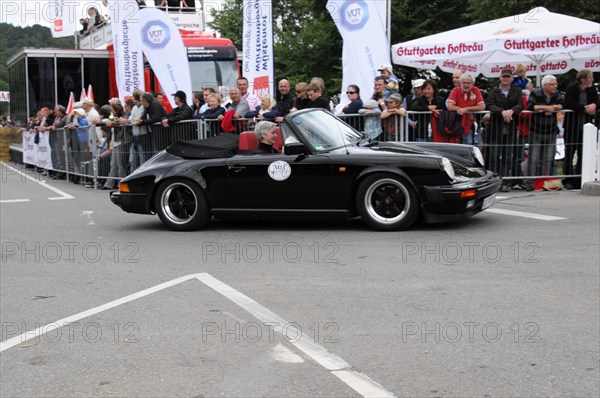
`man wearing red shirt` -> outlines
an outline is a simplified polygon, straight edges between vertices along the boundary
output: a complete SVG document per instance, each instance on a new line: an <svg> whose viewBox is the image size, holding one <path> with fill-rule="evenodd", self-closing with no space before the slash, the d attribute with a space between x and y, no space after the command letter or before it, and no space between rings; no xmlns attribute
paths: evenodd
<svg viewBox="0 0 600 398"><path fill-rule="evenodd" d="M448 98L447 105L448 111L454 111L463 116L463 121L462 123L465 133L459 143L472 145L474 141L472 127L476 118L469 112L475 112L485 110L485 102L479 89L474 86L474 80L473 76L467 73L463 73L460 78L460 86L453 89Z"/></svg>

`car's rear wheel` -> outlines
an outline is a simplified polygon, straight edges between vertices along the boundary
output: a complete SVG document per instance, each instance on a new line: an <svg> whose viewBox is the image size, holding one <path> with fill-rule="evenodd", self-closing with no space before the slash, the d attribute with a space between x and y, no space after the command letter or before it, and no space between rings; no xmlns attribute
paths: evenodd
<svg viewBox="0 0 600 398"><path fill-rule="evenodd" d="M210 212L205 198L203 193L198 185L191 181L183 179L175 179L164 182L160 185L155 196L155 208L158 215L162 222L173 230L184 231L188 231L198 229L204 227L210 220Z"/></svg>
<svg viewBox="0 0 600 398"><path fill-rule="evenodd" d="M402 177L391 174L375 174L365 178L361 183L357 191L356 203L357 209L361 217L368 226L376 230L388 231L393 230L401 230L410 227L415 221L419 214L419 201L416 193L413 187Z"/></svg>

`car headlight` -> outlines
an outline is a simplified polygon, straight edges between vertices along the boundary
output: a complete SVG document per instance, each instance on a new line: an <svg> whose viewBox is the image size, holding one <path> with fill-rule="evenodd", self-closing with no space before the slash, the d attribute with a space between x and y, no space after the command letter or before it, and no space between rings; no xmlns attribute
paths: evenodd
<svg viewBox="0 0 600 398"><path fill-rule="evenodd" d="M474 146L471 147L473 157L474 157L481 167L483 167L485 166L485 162L482 154L479 148Z"/></svg>
<svg viewBox="0 0 600 398"><path fill-rule="evenodd" d="M444 170L450 179L450 180L454 180L455 178L455 172L453 167L449 159L442 157L441 162L442 162L442 166Z"/></svg>

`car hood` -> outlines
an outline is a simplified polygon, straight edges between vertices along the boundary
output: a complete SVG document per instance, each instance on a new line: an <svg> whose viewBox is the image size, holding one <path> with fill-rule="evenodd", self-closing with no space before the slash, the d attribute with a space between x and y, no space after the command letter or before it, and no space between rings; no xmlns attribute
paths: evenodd
<svg viewBox="0 0 600 398"><path fill-rule="evenodd" d="M373 151L398 154L417 155L439 157L447 157L451 162L467 168L479 167L473 158L470 146L466 145L450 144L442 144L438 145L430 143L411 143L389 142L374 142L364 147Z"/></svg>

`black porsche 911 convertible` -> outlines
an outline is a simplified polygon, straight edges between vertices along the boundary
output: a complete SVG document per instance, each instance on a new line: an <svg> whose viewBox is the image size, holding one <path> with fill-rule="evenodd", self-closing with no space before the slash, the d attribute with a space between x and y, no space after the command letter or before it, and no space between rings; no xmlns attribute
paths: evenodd
<svg viewBox="0 0 600 398"><path fill-rule="evenodd" d="M330 113L320 109L309 109L289 114L279 125L278 142L273 146L282 153L266 154L253 151L258 143L252 132L225 134L198 141L178 142L163 150L119 183L119 191L111 193L111 201L129 213L157 214L165 225L175 230L194 230L206 226L213 217L234 217L260 219L321 219L361 217L368 226L377 230L400 230L408 228L421 216L428 223L456 220L470 217L492 205L502 181L501 177L485 169L483 159L477 147L454 144L382 142L370 140Z"/></svg>

